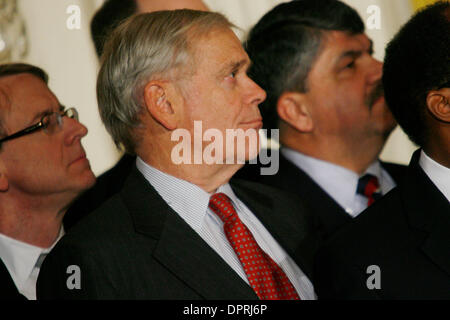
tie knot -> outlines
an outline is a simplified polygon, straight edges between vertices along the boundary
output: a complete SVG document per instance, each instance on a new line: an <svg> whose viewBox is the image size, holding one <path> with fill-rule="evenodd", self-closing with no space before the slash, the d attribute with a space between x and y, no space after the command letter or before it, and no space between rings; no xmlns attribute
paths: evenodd
<svg viewBox="0 0 450 320"><path fill-rule="evenodd" d="M372 197L374 193L380 193L379 188L379 182L377 177L371 174L367 174L359 178L357 189L357 193L363 195L367 197Z"/></svg>
<svg viewBox="0 0 450 320"><path fill-rule="evenodd" d="M226 194L222 193L217 193L213 195L212 195L209 202L209 207L214 213L218 215L221 220L225 223L231 219L235 214L236 212L230 199Z"/></svg>

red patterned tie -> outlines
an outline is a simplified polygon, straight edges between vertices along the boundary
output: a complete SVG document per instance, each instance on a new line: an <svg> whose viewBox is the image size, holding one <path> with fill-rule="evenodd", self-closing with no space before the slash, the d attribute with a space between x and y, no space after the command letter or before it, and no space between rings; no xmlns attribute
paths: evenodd
<svg viewBox="0 0 450 320"><path fill-rule="evenodd" d="M357 188L357 193L361 194L367 197L368 199L368 207L372 204L382 196L381 193L379 184L378 180L376 176L369 174L367 174L362 177L359 180Z"/></svg>
<svg viewBox="0 0 450 320"><path fill-rule="evenodd" d="M290 281L283 271L259 246L251 233L239 218L228 196L223 193L217 193L210 197L209 206L213 212L217 214L224 223L224 231L229 241L240 261L243 267L251 286L261 300L298 300L300 299Z"/></svg>

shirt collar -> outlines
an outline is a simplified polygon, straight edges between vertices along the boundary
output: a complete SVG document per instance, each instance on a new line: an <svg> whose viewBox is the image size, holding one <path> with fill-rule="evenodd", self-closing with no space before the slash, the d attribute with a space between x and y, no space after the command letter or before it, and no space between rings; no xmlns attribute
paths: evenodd
<svg viewBox="0 0 450 320"><path fill-rule="evenodd" d="M419 164L430 179L450 202L450 169L442 165L435 161L431 158L422 150L420 155Z"/></svg>
<svg viewBox="0 0 450 320"><path fill-rule="evenodd" d="M8 270L17 288L21 289L31 274L35 267L40 268L40 265L36 265L39 261L41 264L43 259L39 259L42 253L45 255L49 253L64 234L65 232L63 227L61 227L58 237L51 247L47 248L43 248L32 245L9 237L0 233L0 257Z"/></svg>
<svg viewBox="0 0 450 320"><path fill-rule="evenodd" d="M353 207L353 204L356 194L357 187L360 176L356 173L344 167L326 161L311 157L289 148L284 147L280 149L283 156L306 173L329 195L342 207L345 208ZM382 178L382 169L379 161L377 160L371 164L363 175L369 173L377 177L381 182Z"/></svg>
<svg viewBox="0 0 450 320"><path fill-rule="evenodd" d="M184 180L174 177L155 168L146 163L139 157L137 157L136 164L138 170L142 173L145 178L154 188L167 204L191 226L196 232L200 232L205 216L207 212L210 198L212 194L205 191L196 185ZM239 205L236 196L228 183L219 187L216 192L223 192L230 198L235 206Z"/></svg>

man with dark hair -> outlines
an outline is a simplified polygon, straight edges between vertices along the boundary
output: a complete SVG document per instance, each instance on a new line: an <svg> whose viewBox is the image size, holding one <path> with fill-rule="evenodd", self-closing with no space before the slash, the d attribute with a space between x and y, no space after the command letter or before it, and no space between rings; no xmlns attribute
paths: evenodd
<svg viewBox="0 0 450 320"><path fill-rule="evenodd" d="M208 9L202 0L127 0L106 0L100 8L95 14L91 22L91 34L96 50L97 55L100 57L103 51L103 46L108 36L118 24L130 16L137 13L149 12L163 10L170 10L187 8L191 9L208 11Z"/></svg>
<svg viewBox="0 0 450 320"><path fill-rule="evenodd" d="M62 220L69 205L80 193L93 185L95 179L80 141L88 131L78 120L77 111L73 108L65 109L47 86L48 76L42 69L28 64L0 64L0 284L0 299L36 299L35 286L41 263L47 254L63 234Z"/></svg>
<svg viewBox="0 0 450 320"><path fill-rule="evenodd" d="M246 75L250 61L239 40L231 29L232 25L222 14L190 10L175 10L148 13L131 17L116 28L106 43L97 83L97 94L101 118L116 143L120 143L137 155L136 161L121 190L72 228L45 260L38 281L38 298L116 299L315 299L314 290L308 278L310 268L309 213L298 200L275 189L246 181L229 181L242 164L234 158L245 159L256 157L258 151L244 142L235 144L228 139L214 150L218 161L194 160L209 145L206 141L198 142L196 137L214 131L217 139L235 131L251 131L258 140L257 131L262 125L258 104L265 99L265 92ZM81 273L77 287L68 286L67 267L77 265ZM187 146L182 150L184 161L179 161L178 149L180 133ZM202 127L200 134L197 129L198 122Z"/></svg>
<svg viewBox="0 0 450 320"><path fill-rule="evenodd" d="M163 10L170 10L186 8L198 10L208 11L207 7L201 0L106 0L99 10L95 14L91 22L91 33L98 57L100 57L103 51L103 46L108 36L113 30L117 26L124 20L133 14ZM102 203L121 189L126 178L131 171L136 161L135 154L125 153L113 167L98 177L96 185L85 193L77 200L73 204L69 209L64 221L66 226L72 226L89 213L98 208Z"/></svg>
<svg viewBox="0 0 450 320"><path fill-rule="evenodd" d="M364 24L356 11L340 1L320 0L316 1L294 1L278 5L261 19L250 32L245 47L253 63L248 75L267 91L267 99L260 107L265 127L279 129L281 152L278 174L272 175L251 174L257 166L248 165L244 171L238 174L297 194L316 211L318 232L325 239L354 218L378 197L385 194L394 187L402 172L403 166L379 162L378 157L388 136L395 126L395 122L384 101L381 82L382 64L373 58L372 42L364 33Z"/></svg>
<svg viewBox="0 0 450 320"><path fill-rule="evenodd" d="M399 124L412 140L420 146L411 159L404 182L369 209L350 226L341 232L318 254L315 277L319 298L330 299L450 299L450 12L450 2L441 1L424 9L411 18L388 45L386 50L383 79L386 100Z"/></svg>

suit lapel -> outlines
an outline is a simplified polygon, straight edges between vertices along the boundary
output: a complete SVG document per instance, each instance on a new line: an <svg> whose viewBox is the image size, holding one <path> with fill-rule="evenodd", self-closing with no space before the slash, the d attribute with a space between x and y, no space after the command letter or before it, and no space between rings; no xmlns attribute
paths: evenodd
<svg viewBox="0 0 450 320"><path fill-rule="evenodd" d="M274 212L274 205L272 201L269 197L249 188L248 185L246 186L241 182L232 180L232 186L233 190L238 197L258 218L275 238L277 238L277 241L282 241L284 248L292 252L295 248L295 246L303 236L300 232L295 232L295 226L291 224L293 221L282 212Z"/></svg>
<svg viewBox="0 0 450 320"><path fill-rule="evenodd" d="M154 253L155 258L157 259L186 283L205 299L258 299L254 292L212 248L180 218L174 213L168 213L165 226L157 248Z"/></svg>
<svg viewBox="0 0 450 320"><path fill-rule="evenodd" d="M139 172L134 168L121 193L133 219L136 232L143 234L158 241L156 248L152 254L158 261L201 296L206 299L258 299L253 291L203 239L175 212L171 209Z"/></svg>
<svg viewBox="0 0 450 320"><path fill-rule="evenodd" d="M259 219L274 238L309 277L312 274L310 268L312 257L317 241L315 237L310 237L314 234L312 231L312 226L307 219L306 212L292 212L291 208L288 208L279 202L275 203L270 195L261 192L255 189L248 183L237 180L232 180L232 184L233 190L238 197ZM300 204L297 208L302 208Z"/></svg>
<svg viewBox="0 0 450 320"><path fill-rule="evenodd" d="M289 186L289 189L298 194L303 199L309 203L317 216L317 226L322 238L326 239L342 226L352 221L352 219L338 203L329 195L305 172L283 157L281 155L280 166L280 179Z"/></svg>
<svg viewBox="0 0 450 320"><path fill-rule="evenodd" d="M1 259L0 260L0 300L26 300L26 298L18 292L13 280L10 275L9 272Z"/></svg>
<svg viewBox="0 0 450 320"><path fill-rule="evenodd" d="M450 230L450 217L445 217L441 211L440 215L442 216L438 219L439 223L436 223L431 231L429 236L422 246L422 249L434 263L444 270L450 277L450 238L449 234Z"/></svg>
<svg viewBox="0 0 450 320"><path fill-rule="evenodd" d="M422 245L421 249L432 261L450 276L450 206L448 201L428 177L418 164L420 153L419 149L413 156L405 180L406 183L401 187L402 196L410 224L416 228L425 231L428 235Z"/></svg>
<svg viewBox="0 0 450 320"><path fill-rule="evenodd" d="M406 166L393 163L391 163L380 161L381 166L386 170L395 182L397 185L401 183L403 181L407 167Z"/></svg>

